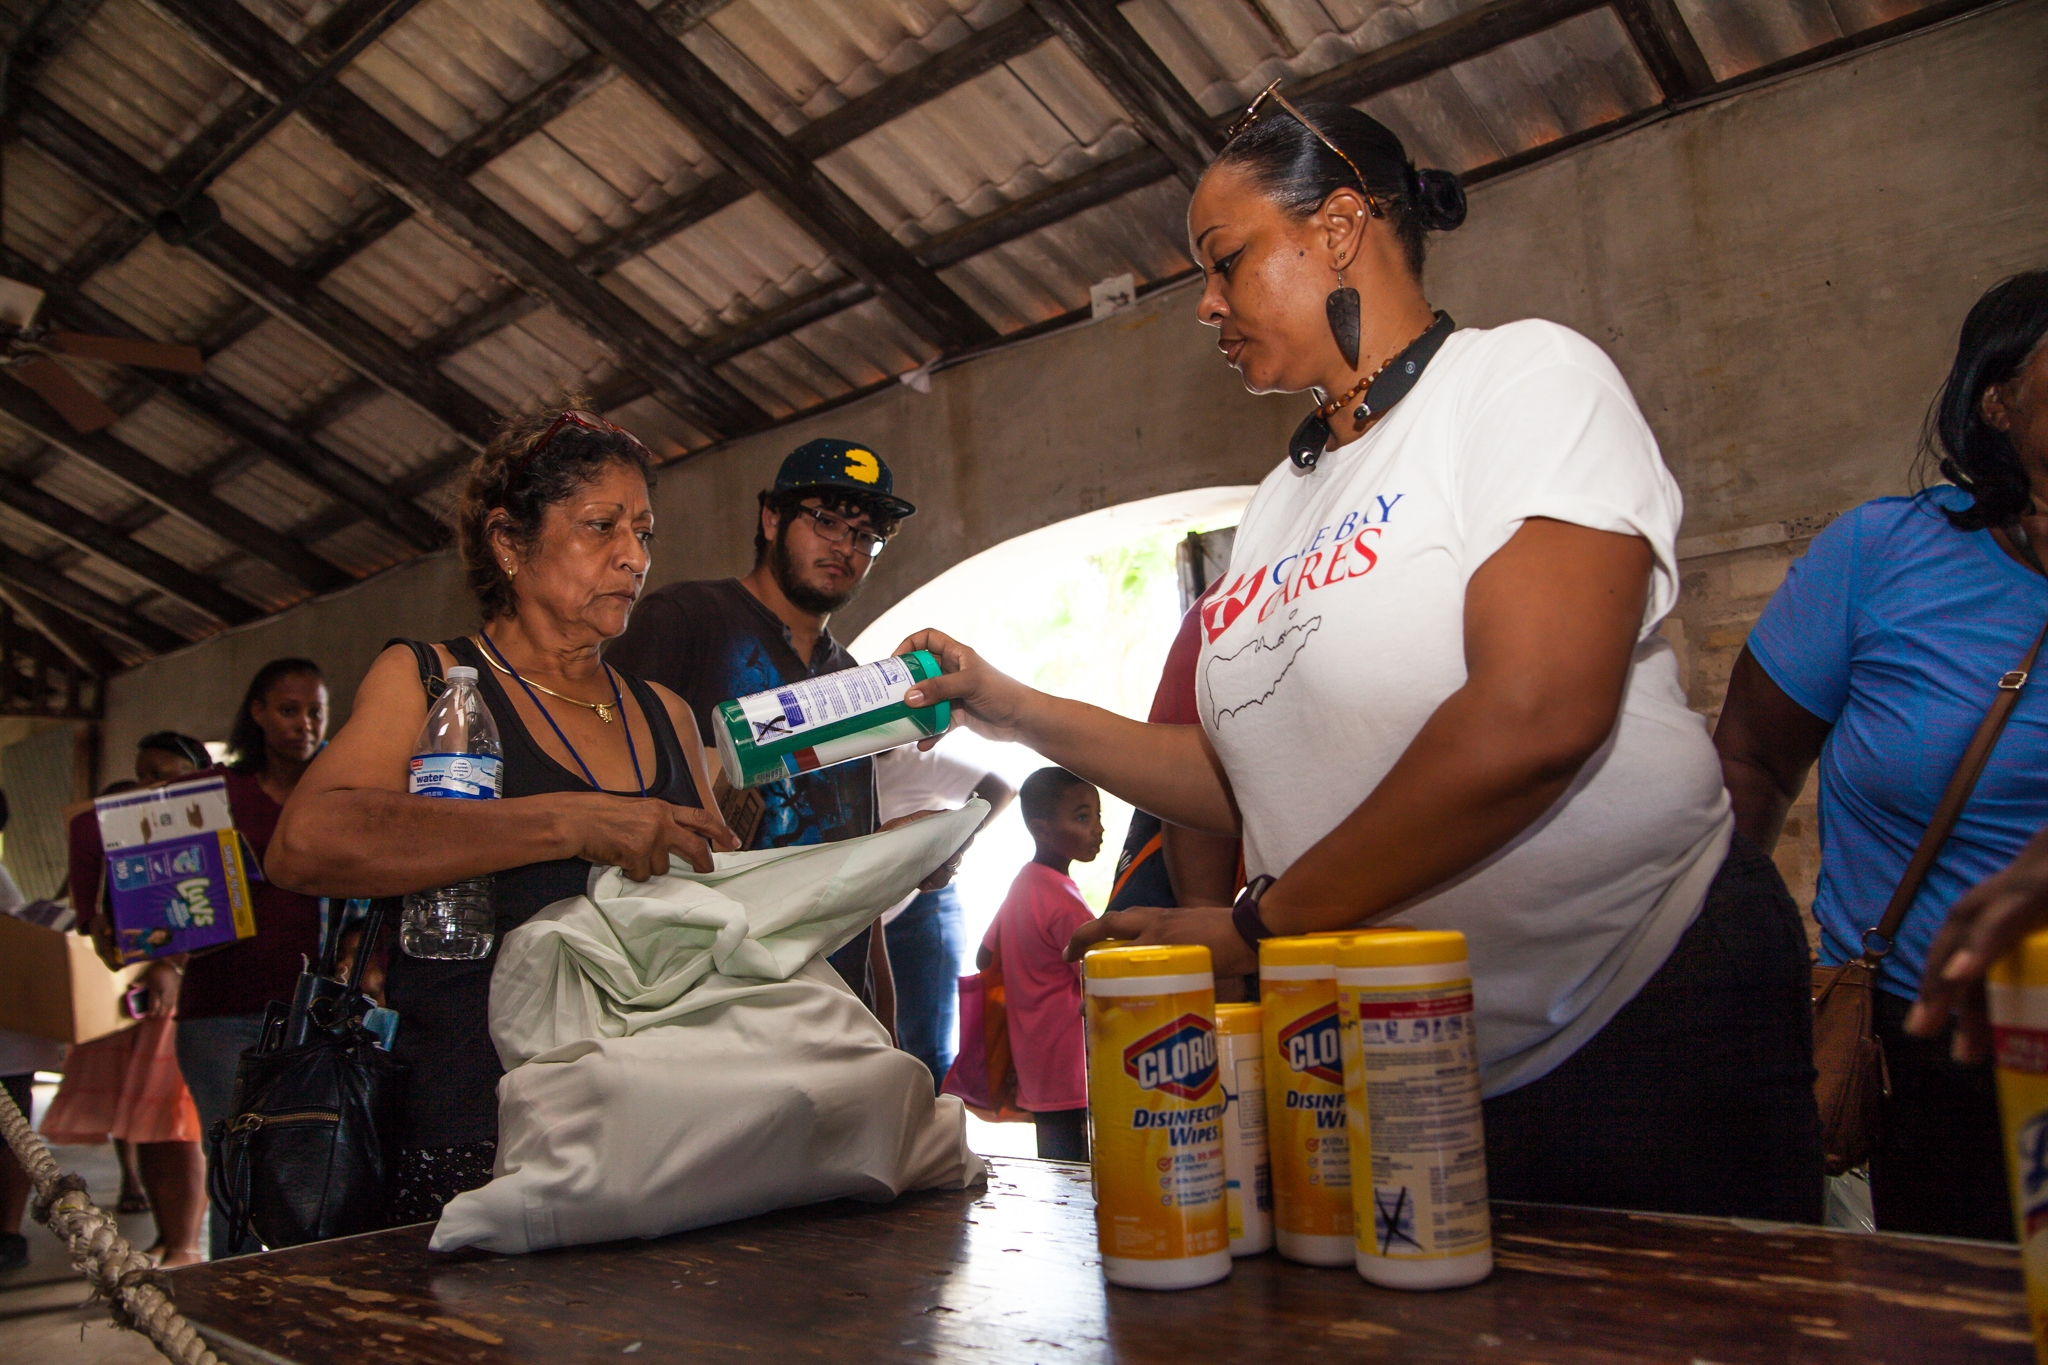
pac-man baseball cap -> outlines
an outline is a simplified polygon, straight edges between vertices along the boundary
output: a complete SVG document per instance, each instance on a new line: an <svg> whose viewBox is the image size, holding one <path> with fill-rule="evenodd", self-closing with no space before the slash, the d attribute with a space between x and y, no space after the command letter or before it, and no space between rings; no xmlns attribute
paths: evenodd
<svg viewBox="0 0 2048 1365"><path fill-rule="evenodd" d="M816 438L800 446L784 459L773 486L777 492L797 489L830 488L860 495L887 515L899 519L913 515L916 506L893 495L893 480L888 466L871 449L835 438Z"/></svg>

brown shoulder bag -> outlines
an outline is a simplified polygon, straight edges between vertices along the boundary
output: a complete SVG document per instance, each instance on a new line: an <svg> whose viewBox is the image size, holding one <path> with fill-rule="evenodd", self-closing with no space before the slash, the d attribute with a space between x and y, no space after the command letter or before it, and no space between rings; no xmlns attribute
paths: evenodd
<svg viewBox="0 0 2048 1365"><path fill-rule="evenodd" d="M1881 920L1864 934L1861 955L1845 964L1813 967L1812 989L1816 1088L1828 1174L1837 1175L1866 1163L1876 1143L1881 1101L1891 1089L1881 1042L1874 1031L1874 993L1879 964L1890 951L1900 924L1968 800L2005 723L2014 708L2048 632L2046 626L2021 663L1998 679L1996 696L1963 755Z"/></svg>

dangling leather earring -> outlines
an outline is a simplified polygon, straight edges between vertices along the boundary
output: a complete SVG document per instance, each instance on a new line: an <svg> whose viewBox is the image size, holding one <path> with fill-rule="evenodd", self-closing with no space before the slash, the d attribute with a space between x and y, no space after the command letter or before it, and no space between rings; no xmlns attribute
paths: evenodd
<svg viewBox="0 0 2048 1365"><path fill-rule="evenodd" d="M1333 337L1348 366L1355 368L1359 358L1361 327L1360 300L1358 291L1344 285L1342 269L1338 270L1338 287L1329 293L1326 299L1326 315Z"/></svg>

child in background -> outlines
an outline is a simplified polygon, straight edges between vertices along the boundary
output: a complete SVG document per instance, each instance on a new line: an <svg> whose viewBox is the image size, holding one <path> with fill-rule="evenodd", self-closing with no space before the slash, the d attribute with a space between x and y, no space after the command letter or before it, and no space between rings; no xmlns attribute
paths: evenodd
<svg viewBox="0 0 2048 1365"><path fill-rule="evenodd" d="M1068 872L1072 861L1091 862L1100 852L1104 836L1098 789L1061 768L1048 767L1031 774L1020 787L1019 804L1036 846L1036 857L1019 872L977 955L977 968L986 969L998 951L1004 987L1007 1026L1018 1083L1018 1106L1034 1115L1039 1158L1081 1162L1088 1161L1086 1066L1079 967L1062 959L1073 930L1094 917Z"/></svg>

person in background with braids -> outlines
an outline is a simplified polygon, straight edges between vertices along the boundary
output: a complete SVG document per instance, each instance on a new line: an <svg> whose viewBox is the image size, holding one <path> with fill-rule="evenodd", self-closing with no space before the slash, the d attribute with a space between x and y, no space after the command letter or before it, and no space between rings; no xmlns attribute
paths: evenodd
<svg viewBox="0 0 2048 1365"><path fill-rule="evenodd" d="M644 582L655 523L648 490L653 458L638 439L594 413L572 408L513 419L473 463L459 516L462 556L481 619L476 633L428 646L396 641L376 660L357 693L350 720L312 769L280 820L268 865L272 879L311 894L393 897L487 875L491 880L496 937L490 955L471 961L415 959L393 949L384 983L384 1001L400 1015L393 1054L409 1067L394 1188L395 1222L432 1221L450 1198L491 1180L497 1135L496 1082L504 1072L488 1032L488 993L496 954L505 934L553 902L584 893L592 867L619 866L637 880L667 871L673 854L708 872L712 850L734 850L738 843L700 794L710 792L696 721L676 694L606 666L598 648L624 630ZM471 667L499 730L503 752L501 800L439 800L408 794L408 762L430 706L429 685L456 664Z"/></svg>
<svg viewBox="0 0 2048 1365"><path fill-rule="evenodd" d="M1250 882L1232 907L1135 908L1107 914L1074 934L1070 957L1103 940L1207 945L1220 975L1253 971L1260 939L1385 921L1463 932L1473 968L1490 1192L1497 1198L1818 1222L1824 1199L1804 943L1795 906L1768 857L1732 833L1727 797L1703 719L1689 711L1658 622L1677 600L1680 495L1616 366L1586 338L1542 320L1460 331L1427 301L1421 277L1425 233L1457 227L1466 209L1456 177L1411 166L1396 135L1355 108L1290 105L1274 87L1253 104L1199 184L1189 208L1190 253L1207 276L1197 312L1253 393L1316 393L1320 400L1246 510L1229 567L1202 606L1196 726L1147 725L1023 687L936 631L904 642L939 654L947 673L910 691L913 705L953 699L984 734L1012 740L1169 822L1242 839Z"/></svg>

